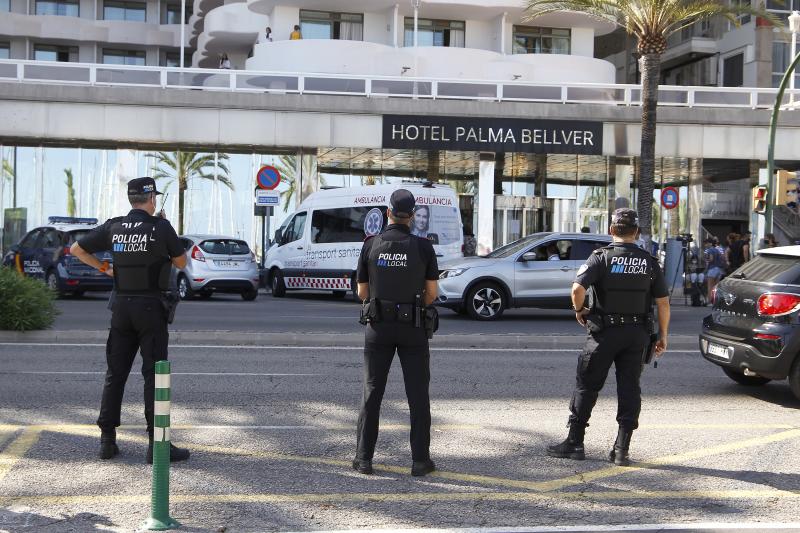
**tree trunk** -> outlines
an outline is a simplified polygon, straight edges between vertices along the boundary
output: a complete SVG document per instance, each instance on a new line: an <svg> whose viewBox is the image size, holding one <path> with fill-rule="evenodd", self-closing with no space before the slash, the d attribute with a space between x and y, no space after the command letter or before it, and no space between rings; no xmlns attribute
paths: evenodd
<svg viewBox="0 0 800 533"><path fill-rule="evenodd" d="M178 218L178 234L183 236L184 232L184 208L185 192L185 188L179 185L178 190L179 199L178 204L178 211L179 209Z"/></svg>
<svg viewBox="0 0 800 533"><path fill-rule="evenodd" d="M646 54L641 57L642 83L642 124L640 158L640 169L637 208L642 236L649 251L652 232L652 212L655 166L655 155L658 91L661 58L659 54Z"/></svg>

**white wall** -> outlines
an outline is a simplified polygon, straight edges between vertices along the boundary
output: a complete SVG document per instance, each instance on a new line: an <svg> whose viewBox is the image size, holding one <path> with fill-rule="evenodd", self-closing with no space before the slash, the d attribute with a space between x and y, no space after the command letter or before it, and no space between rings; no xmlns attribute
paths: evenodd
<svg viewBox="0 0 800 533"><path fill-rule="evenodd" d="M497 39L497 27L490 21L485 21L465 20L465 47L470 48L484 50L495 50Z"/></svg>
<svg viewBox="0 0 800 533"><path fill-rule="evenodd" d="M390 12L377 13L365 12L363 15L364 19L363 28L363 40L380 44L392 45L391 40L392 37L390 20L391 22Z"/></svg>
<svg viewBox="0 0 800 533"><path fill-rule="evenodd" d="M275 41L282 40L288 40L293 29L294 25L299 25L299 13L300 9L296 7L280 6L275 6L269 17L272 23L271 27L273 31L273 38Z"/></svg>
<svg viewBox="0 0 800 533"><path fill-rule="evenodd" d="M595 33L593 29L589 28L576 28L571 28L571 54L574 55L586 57L594 57L594 41Z"/></svg>

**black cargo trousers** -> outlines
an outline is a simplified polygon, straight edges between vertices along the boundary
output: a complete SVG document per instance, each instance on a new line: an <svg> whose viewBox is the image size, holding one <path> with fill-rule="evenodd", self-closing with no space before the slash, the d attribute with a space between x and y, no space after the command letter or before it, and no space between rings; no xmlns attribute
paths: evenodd
<svg viewBox="0 0 800 533"><path fill-rule="evenodd" d="M576 385L570 406L571 415L568 423L587 426L599 393L603 387L612 363L615 367L618 401L617 420L619 426L629 430L638 429L638 420L641 409L641 396L640 379L643 366L643 354L650 341L650 334L644 325L630 325L607 327L601 332L589 334L584 349L579 357L578 363Z"/></svg>
<svg viewBox="0 0 800 533"><path fill-rule="evenodd" d="M166 313L158 297L117 295L112 307L111 328L106 349L107 368L99 417L96 424L102 429L112 429L120 425L121 408L125 385L131 370L137 352L141 349L142 361L141 371L144 378L144 402L148 433L152 436L153 426L154 396L154 370L156 361L167 359L168 339L168 327Z"/></svg>
<svg viewBox="0 0 800 533"><path fill-rule="evenodd" d="M403 372L405 389L410 410L410 441L413 461L424 461L429 459L431 415L429 393L430 371L430 360L428 340L424 328L397 322L367 324L364 355L365 362L363 400L357 427L357 458L363 460L372 460L378 436L380 409L392 361L397 351Z"/></svg>

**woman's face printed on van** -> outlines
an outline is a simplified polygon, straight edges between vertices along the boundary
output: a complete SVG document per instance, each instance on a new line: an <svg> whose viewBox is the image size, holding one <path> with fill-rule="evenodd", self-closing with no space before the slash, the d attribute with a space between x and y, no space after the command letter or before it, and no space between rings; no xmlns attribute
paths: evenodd
<svg viewBox="0 0 800 533"><path fill-rule="evenodd" d="M415 210L414 215L414 225L415 233L421 233L426 234L428 230L429 224L429 211L428 207L422 206Z"/></svg>

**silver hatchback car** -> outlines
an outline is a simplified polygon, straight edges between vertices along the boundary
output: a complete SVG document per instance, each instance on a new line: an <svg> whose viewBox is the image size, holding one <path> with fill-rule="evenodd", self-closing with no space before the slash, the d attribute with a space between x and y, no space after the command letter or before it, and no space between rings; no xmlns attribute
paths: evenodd
<svg viewBox="0 0 800 533"><path fill-rule="evenodd" d="M182 299L188 299L197 295L208 299L214 292L239 293L244 300L255 300L258 295L259 273L255 256L245 241L231 237L215 235L185 235L180 237L187 252L187 266L178 272L177 283L178 290Z"/></svg>
<svg viewBox="0 0 800 533"><path fill-rule="evenodd" d="M439 295L435 304L466 314L477 320L494 320L499 318L507 308L514 307L571 308L571 287L578 268L586 261L593 250L605 246L611 242L610 236L582 233L536 233L497 249L486 256L466 258L440 264Z"/></svg>

